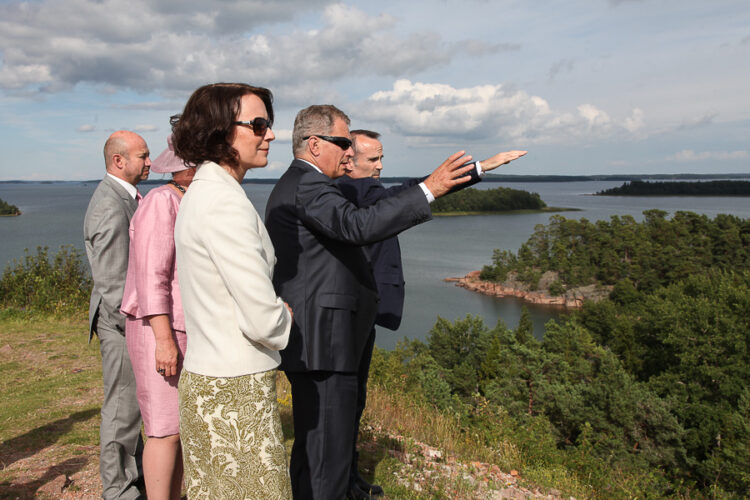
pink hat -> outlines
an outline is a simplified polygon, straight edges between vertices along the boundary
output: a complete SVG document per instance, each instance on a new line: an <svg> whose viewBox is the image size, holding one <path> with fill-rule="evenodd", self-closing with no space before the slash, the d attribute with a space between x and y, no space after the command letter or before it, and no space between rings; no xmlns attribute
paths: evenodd
<svg viewBox="0 0 750 500"><path fill-rule="evenodd" d="M176 156L174 152L172 140L172 135L170 134L167 139L168 147L154 160L153 160L150 168L152 172L159 173L172 173L181 171L189 168L184 164L183 160Z"/></svg>

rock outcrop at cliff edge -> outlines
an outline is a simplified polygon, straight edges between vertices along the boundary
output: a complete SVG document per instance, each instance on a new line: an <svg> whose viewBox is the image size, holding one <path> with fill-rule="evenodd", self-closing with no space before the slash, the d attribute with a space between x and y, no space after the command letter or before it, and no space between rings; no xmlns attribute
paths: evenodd
<svg viewBox="0 0 750 500"><path fill-rule="evenodd" d="M481 271L473 271L462 277L445 278L445 281L453 282L458 286L490 296L499 297L516 297L530 303L545 305L551 305L569 308L580 308L585 300L599 301L608 297L612 290L613 286L590 285L566 290L562 295L554 296L549 293L549 285L558 279L558 273L551 271L544 273L539 282L539 288L535 290L530 290L528 285L515 279L515 273L509 273L507 280L501 283L482 281L479 277Z"/></svg>

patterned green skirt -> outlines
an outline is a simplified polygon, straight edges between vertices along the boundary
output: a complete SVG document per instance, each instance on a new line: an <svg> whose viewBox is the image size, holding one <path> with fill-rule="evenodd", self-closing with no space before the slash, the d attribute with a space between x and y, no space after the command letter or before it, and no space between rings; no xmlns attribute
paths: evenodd
<svg viewBox="0 0 750 500"><path fill-rule="evenodd" d="M276 370L232 378L218 378L199 375L183 370L179 382L180 428L187 494L188 499L292 499L291 487L276 396Z"/></svg>

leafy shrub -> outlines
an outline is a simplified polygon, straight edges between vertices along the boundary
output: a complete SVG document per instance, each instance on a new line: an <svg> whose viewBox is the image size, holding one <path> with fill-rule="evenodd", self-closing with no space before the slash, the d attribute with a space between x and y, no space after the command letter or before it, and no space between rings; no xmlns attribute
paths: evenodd
<svg viewBox="0 0 750 500"><path fill-rule="evenodd" d="M549 286L549 293L553 296L559 296L564 294L565 292L565 288L563 284L560 280L554 280Z"/></svg>
<svg viewBox="0 0 750 500"><path fill-rule="evenodd" d="M31 254L27 248L24 258L7 265L0 281L0 307L19 310L29 313L58 314L82 314L87 310L92 284L87 267L83 262L81 252L71 245L62 246L50 262L48 247L37 247L36 255Z"/></svg>

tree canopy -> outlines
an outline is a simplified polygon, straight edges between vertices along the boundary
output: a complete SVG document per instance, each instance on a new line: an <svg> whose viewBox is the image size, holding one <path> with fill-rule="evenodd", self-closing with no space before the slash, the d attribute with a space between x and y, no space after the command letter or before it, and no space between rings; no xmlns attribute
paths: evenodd
<svg viewBox="0 0 750 500"><path fill-rule="evenodd" d="M0 215L20 215L20 210L14 205L12 205L5 201L0 198Z"/></svg>
<svg viewBox="0 0 750 500"><path fill-rule="evenodd" d="M483 190L468 188L438 199L431 204L432 213L471 212L497 212L527 209L537 210L547 207L538 194L509 188L500 187L492 189Z"/></svg>
<svg viewBox="0 0 750 500"><path fill-rule="evenodd" d="M599 303L586 302L582 310L560 322L549 322L542 342L529 335L523 322L513 331L501 323L490 329L478 318L469 316L454 322L438 319L425 344L414 340L390 353L378 352L373 362L372 381L403 391L446 412L462 415L468 431L485 433L489 447L500 433L513 433L523 455L531 462L559 463L592 486L592 496L603 498L648 498L686 495L723 497L742 496L750 490L750 390L747 386L750 370L750 272L709 271L645 293L627 285L609 299Z"/></svg>
<svg viewBox="0 0 750 500"><path fill-rule="evenodd" d="M638 290L648 290L677 281L709 268L731 270L750 269L750 221L731 215L719 214L713 219L691 212L679 211L669 220L665 211L655 210L644 211L644 222L636 222L632 216L612 216L609 221L601 220L593 223L584 218L576 220L556 215L550 217L549 224L536 226L534 233L520 248L517 253L495 250L491 264L482 268L481 279L503 282L511 271L517 273L517 278L535 287L540 275L547 271L556 271L564 287L574 287L592 284L615 285L623 280L629 280Z"/></svg>
<svg viewBox="0 0 750 500"><path fill-rule="evenodd" d="M734 180L721 180L698 182L651 182L634 180L625 183L621 186L604 190L595 194L602 196L750 196L750 181Z"/></svg>

